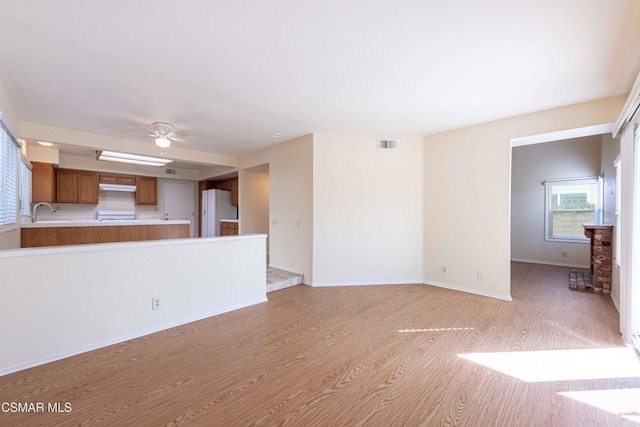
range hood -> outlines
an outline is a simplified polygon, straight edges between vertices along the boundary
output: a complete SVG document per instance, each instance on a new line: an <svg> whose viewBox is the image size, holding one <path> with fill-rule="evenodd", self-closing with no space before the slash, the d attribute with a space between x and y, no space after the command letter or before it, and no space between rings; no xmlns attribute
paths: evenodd
<svg viewBox="0 0 640 427"><path fill-rule="evenodd" d="M114 184L100 183L99 186L99 190L106 191L110 191L131 192L135 192L136 190L136 186L134 185L126 185Z"/></svg>

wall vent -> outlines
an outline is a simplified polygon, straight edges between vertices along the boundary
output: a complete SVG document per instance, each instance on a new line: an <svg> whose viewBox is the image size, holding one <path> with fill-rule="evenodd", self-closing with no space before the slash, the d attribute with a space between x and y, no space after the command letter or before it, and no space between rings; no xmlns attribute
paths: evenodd
<svg viewBox="0 0 640 427"><path fill-rule="evenodd" d="M165 170L165 174L173 175L177 175L178 174L178 170L174 168L166 168Z"/></svg>
<svg viewBox="0 0 640 427"><path fill-rule="evenodd" d="M378 140L377 143L377 149L397 149L399 145L398 141L394 140Z"/></svg>

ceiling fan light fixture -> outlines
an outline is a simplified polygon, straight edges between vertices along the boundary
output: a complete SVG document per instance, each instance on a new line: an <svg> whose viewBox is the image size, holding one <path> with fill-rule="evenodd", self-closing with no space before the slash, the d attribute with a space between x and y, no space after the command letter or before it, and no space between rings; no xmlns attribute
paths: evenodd
<svg viewBox="0 0 640 427"><path fill-rule="evenodd" d="M162 148L166 148L170 147L171 143L171 141L164 135L159 135L155 140L156 145Z"/></svg>

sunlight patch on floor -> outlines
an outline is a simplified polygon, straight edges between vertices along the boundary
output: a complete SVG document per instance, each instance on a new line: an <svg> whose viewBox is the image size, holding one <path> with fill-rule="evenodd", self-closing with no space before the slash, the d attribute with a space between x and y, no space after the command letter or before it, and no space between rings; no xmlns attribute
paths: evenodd
<svg viewBox="0 0 640 427"><path fill-rule="evenodd" d="M621 417L632 422L640 424L640 388L632 388L630 389L596 390L588 391L559 392L560 395L573 399L588 405Z"/></svg>
<svg viewBox="0 0 640 427"><path fill-rule="evenodd" d="M459 354L458 356L497 371L526 382L538 382L635 377L640 377L640 363L633 349L625 347L607 348L537 351L477 353Z"/></svg>
<svg viewBox="0 0 640 427"><path fill-rule="evenodd" d="M470 327L461 327L457 328L439 328L417 329L402 329L397 331L401 333L414 332L429 332L450 331L458 331L469 330L473 330L476 328Z"/></svg>

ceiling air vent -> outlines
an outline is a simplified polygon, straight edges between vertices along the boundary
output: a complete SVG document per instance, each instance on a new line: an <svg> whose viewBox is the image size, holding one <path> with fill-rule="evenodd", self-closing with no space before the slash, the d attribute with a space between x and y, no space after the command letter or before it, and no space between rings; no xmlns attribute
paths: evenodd
<svg viewBox="0 0 640 427"><path fill-rule="evenodd" d="M377 149L397 149L399 145L398 141L394 140L378 140L377 143Z"/></svg>
<svg viewBox="0 0 640 427"><path fill-rule="evenodd" d="M174 168L166 168L165 170L165 174L173 175L177 175L178 174L178 170Z"/></svg>

